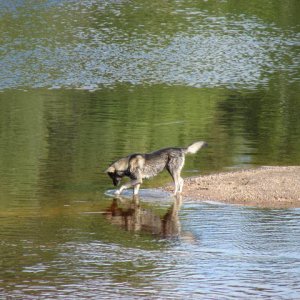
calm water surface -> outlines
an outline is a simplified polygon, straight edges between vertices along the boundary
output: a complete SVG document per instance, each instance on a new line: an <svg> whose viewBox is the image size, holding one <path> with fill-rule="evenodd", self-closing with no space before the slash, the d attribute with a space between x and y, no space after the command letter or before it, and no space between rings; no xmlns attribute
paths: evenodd
<svg viewBox="0 0 300 300"><path fill-rule="evenodd" d="M140 199L131 199L129 191L122 199L113 199L111 182L103 172L110 162L129 153L149 151L168 146L185 146L197 140L206 140L211 146L188 158L183 172L184 177L224 170L265 165L300 165L299 1L232 1L91 1L28 1L0 1L0 298L23 299L144 299L300 299L300 213L299 209L283 210L259 209L225 205L209 202L197 203L175 199L155 189L171 180L165 173L144 184Z"/></svg>

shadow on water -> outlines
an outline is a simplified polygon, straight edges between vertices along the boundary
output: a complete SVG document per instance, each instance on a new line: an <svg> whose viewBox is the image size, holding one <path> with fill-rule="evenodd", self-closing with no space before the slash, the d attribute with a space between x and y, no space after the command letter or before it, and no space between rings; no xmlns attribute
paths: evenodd
<svg viewBox="0 0 300 300"><path fill-rule="evenodd" d="M182 203L182 196L179 195L174 198L174 202L169 207L165 213L161 216L152 209L142 207L139 197L135 196L130 200L119 196L114 198L104 214L111 223L119 226L130 232L143 232L148 233L162 237L178 237L181 233L180 223L178 214Z"/></svg>

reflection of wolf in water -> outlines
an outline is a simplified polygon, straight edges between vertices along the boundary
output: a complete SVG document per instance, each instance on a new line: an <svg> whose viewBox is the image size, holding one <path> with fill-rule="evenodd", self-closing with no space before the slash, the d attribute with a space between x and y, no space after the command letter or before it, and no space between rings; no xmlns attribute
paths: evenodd
<svg viewBox="0 0 300 300"><path fill-rule="evenodd" d="M116 192L118 196L125 188L134 187L134 195L137 195L144 178L149 178L155 176L166 168L174 180L175 188L175 194L182 192L183 184L183 180L180 175L185 161L185 154L189 153L193 154L199 151L202 147L207 145L206 142L198 141L186 148L167 148L158 150L151 153L141 154L132 154L118 160L109 166L106 172L111 178L115 186L118 185L124 176L130 177L131 181L121 186Z"/></svg>
<svg viewBox="0 0 300 300"><path fill-rule="evenodd" d="M107 210L105 214L108 219L114 224L124 227L127 231L135 231L133 232L142 231L147 232L155 235L159 235L165 237L176 236L180 236L180 224L178 215L182 202L182 197L178 195L175 199L174 202L167 211L162 218L154 213L151 209L147 209L141 208L138 197L134 196L132 201L129 201L122 198L114 198L110 206ZM127 204L127 207L119 206L120 199L122 203Z"/></svg>

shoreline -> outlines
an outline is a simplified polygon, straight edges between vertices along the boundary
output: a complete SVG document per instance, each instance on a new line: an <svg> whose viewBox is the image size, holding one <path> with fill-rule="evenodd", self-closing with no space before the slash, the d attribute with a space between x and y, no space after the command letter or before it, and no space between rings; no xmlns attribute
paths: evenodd
<svg viewBox="0 0 300 300"><path fill-rule="evenodd" d="M261 208L300 208L300 166L265 166L257 168L239 170L235 171L223 172L213 174L193 177L184 178L184 186L182 195L186 199L190 199L198 201L213 201L248 206L253 206ZM173 184L163 187L164 190L173 192Z"/></svg>

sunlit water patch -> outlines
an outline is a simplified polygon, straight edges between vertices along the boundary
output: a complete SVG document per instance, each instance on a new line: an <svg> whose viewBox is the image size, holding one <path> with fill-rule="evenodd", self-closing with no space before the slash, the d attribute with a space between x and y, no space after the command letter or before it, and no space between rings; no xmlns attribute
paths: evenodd
<svg viewBox="0 0 300 300"><path fill-rule="evenodd" d="M218 86L251 88L269 83L270 75L278 71L284 72L291 81L298 69L299 59L299 34L292 31L282 30L271 24L266 24L260 19L237 15L214 16L203 10L192 9L179 4L170 7L151 4L138 4L114 1L104 3L87 0L83 1L59 2L53 1L26 6L21 4L15 7L6 5L0 21L4 24L1 34L0 89L11 88L45 87L52 88L76 88L92 90L107 86L113 86L119 83L142 84L174 84L198 87L214 87ZM161 16L149 20L146 9Z"/></svg>

